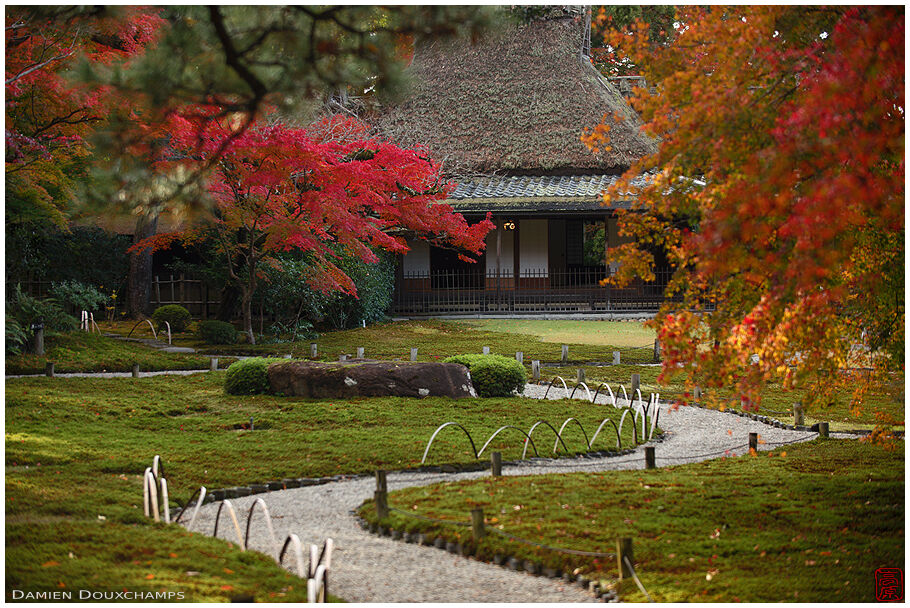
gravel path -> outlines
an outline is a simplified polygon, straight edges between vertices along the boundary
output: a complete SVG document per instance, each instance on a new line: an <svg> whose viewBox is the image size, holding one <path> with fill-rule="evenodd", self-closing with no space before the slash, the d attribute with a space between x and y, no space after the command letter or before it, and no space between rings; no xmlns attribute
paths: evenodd
<svg viewBox="0 0 910 608"><path fill-rule="evenodd" d="M361 529L350 512L372 496L376 486L373 478L364 478L275 492L232 500L243 528L248 510L257 497L263 498L269 508L279 543L290 533L296 533L304 544L321 544L325 538L332 537L336 544L330 579L331 593L353 602L590 602L596 599L578 586L510 570L431 548L375 536ZM674 410L662 404L659 422L667 437L655 446L658 467L718 457L726 452L739 455L747 452L748 434L756 431L760 436L759 450L776 448L776 443L812 440L817 433L783 430L741 417L694 407L684 407ZM522 475L577 471L596 471L645 468L642 447L633 454L612 458L563 460L534 459L516 466L503 465L503 475ZM488 472L449 474L388 473L388 490L486 476ZM274 555L263 515L255 514L251 527L250 548ZM211 534L218 503L203 506L193 529ZM220 524L219 537L237 542L232 526L227 519ZM545 388L527 385L525 395L541 398ZM562 396L562 389L551 391L550 399Z"/></svg>

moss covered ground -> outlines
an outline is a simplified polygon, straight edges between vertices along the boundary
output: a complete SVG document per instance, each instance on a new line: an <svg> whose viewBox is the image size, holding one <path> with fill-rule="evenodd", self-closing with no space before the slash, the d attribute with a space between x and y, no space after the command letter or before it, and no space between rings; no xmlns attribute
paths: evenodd
<svg viewBox="0 0 910 608"><path fill-rule="evenodd" d="M495 555L513 556L599 581L618 591L623 601L643 601L647 599L629 578L619 582L616 558L571 555L508 539L495 530L549 547L614 554L617 538L632 538L636 573L654 600L661 602L875 602L875 571L879 568L903 568L905 543L904 452L902 443L886 447L849 440L818 440L748 456L652 470L478 479L411 488L389 493L388 504L394 509L382 525L466 544L483 559L492 560ZM482 508L488 533L479 543L472 540L471 528L431 522L404 515L401 511L426 518L469 523L472 508ZM367 520L376 522L375 507L369 500L360 511Z"/></svg>

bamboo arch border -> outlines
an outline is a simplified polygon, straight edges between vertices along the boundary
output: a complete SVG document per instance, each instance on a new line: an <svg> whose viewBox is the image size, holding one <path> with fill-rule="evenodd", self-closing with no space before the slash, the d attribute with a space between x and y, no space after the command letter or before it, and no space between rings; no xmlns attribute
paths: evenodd
<svg viewBox="0 0 910 608"><path fill-rule="evenodd" d="M228 499L222 500L216 512L213 534L217 538L222 512L226 509L232 521L240 551L248 550L252 519L257 507L263 512L276 560L282 567L288 547L292 547L297 563L297 575L307 580L308 602L326 601L328 596L328 577L334 545L333 539L329 538L324 542L320 553L316 545L310 545L310 559L308 567L304 569L304 559L302 543L296 534L288 534L280 548L275 534L271 516L263 498L256 498L248 510L245 531L245 535L241 533L240 523L233 503ZM155 455L151 466L146 468L143 477L143 503L146 517L154 517L156 521L160 521L159 511L163 511L165 523L171 523L166 480L164 476L164 466L160 455ZM189 522L186 527L188 531L192 528L208 491L202 485L189 498L172 522L178 524L195 497L196 502Z"/></svg>

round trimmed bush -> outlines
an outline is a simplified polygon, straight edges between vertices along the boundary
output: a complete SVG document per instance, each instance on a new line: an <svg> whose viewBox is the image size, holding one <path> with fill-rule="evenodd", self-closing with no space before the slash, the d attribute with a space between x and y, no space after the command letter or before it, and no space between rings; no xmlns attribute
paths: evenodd
<svg viewBox="0 0 910 608"><path fill-rule="evenodd" d="M262 394L268 392L269 384L267 373L268 366L277 360L273 358L256 357L252 358L239 360L228 367L225 382L225 389L228 394L237 395L243 395Z"/></svg>
<svg viewBox="0 0 910 608"><path fill-rule="evenodd" d="M470 372L472 383L478 395L482 397L505 397L510 396L515 392L522 393L526 382L526 374L523 366L517 360L499 355L468 354L453 356L443 360L448 363L458 363L466 366Z"/></svg>
<svg viewBox="0 0 910 608"><path fill-rule="evenodd" d="M235 344L237 336L237 330L229 323L216 320L208 320L197 323L197 332L200 338L208 344Z"/></svg>
<svg viewBox="0 0 910 608"><path fill-rule="evenodd" d="M188 310L180 305L171 304L159 307L153 312L152 319L158 327L159 331L165 329L165 321L169 324L172 332L183 332L191 321L191 316Z"/></svg>

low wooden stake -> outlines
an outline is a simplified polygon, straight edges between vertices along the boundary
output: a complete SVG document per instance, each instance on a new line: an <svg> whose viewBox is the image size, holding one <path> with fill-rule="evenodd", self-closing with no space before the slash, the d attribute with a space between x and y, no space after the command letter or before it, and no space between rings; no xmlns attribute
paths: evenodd
<svg viewBox="0 0 910 608"><path fill-rule="evenodd" d="M620 351L613 351L613 364L615 365L619 365L621 360L621 355Z"/></svg>
<svg viewBox="0 0 910 608"><path fill-rule="evenodd" d="M364 357L364 353L365 351L364 347L357 347L356 354L357 359L361 359Z"/></svg>
<svg viewBox="0 0 910 608"><path fill-rule="evenodd" d="M482 349L482 354L487 355L491 354L490 353L490 347L488 346L483 346Z"/></svg>
<svg viewBox="0 0 910 608"><path fill-rule="evenodd" d="M640 389L640 374L631 374L631 384L630 397L635 394L636 390Z"/></svg>
<svg viewBox="0 0 910 608"><path fill-rule="evenodd" d="M377 511L377 516L380 521L389 517L389 510L387 502L387 492L378 490L374 492L374 499Z"/></svg>
<svg viewBox="0 0 910 608"><path fill-rule="evenodd" d="M316 358L317 356L317 343L311 343L310 346L310 354L311 358Z"/></svg>
<svg viewBox="0 0 910 608"><path fill-rule="evenodd" d="M568 361L569 347L568 345L562 345L561 362L563 366L567 365Z"/></svg>
<svg viewBox="0 0 910 608"><path fill-rule="evenodd" d="M132 367L132 377L135 378L139 378L139 363L134 363Z"/></svg>
<svg viewBox="0 0 910 608"><path fill-rule="evenodd" d="M523 363L523 352L519 351L517 351L515 355L516 360L520 363Z"/></svg>
<svg viewBox="0 0 910 608"><path fill-rule="evenodd" d="M804 411L802 404L799 401L793 404L794 425L798 426L802 426L805 424Z"/></svg>
<svg viewBox="0 0 910 608"><path fill-rule="evenodd" d="M484 517L483 510L480 508L475 508L471 510L472 532L473 540L478 541L485 536Z"/></svg>
<svg viewBox="0 0 910 608"><path fill-rule="evenodd" d="M634 563L632 538L622 538L617 540L617 557L620 580L632 577L632 572L625 560L628 560L629 564Z"/></svg>
<svg viewBox="0 0 910 608"><path fill-rule="evenodd" d="M52 362L46 362L45 369L45 375L48 377L54 377L54 363Z"/></svg>
<svg viewBox="0 0 910 608"><path fill-rule="evenodd" d="M819 427L818 434L819 432L819 437L828 438L829 436L829 422L820 422Z"/></svg>
<svg viewBox="0 0 910 608"><path fill-rule="evenodd" d="M411 348L410 351L410 361L415 361L417 360L418 348Z"/></svg>
<svg viewBox="0 0 910 608"><path fill-rule="evenodd" d="M532 360L532 366L531 364L532 374L532 380L537 383L540 379L540 360Z"/></svg>
<svg viewBox="0 0 910 608"><path fill-rule="evenodd" d="M577 382L580 383L586 382L586 378L585 369L583 368L579 368L577 372Z"/></svg>
<svg viewBox="0 0 910 608"><path fill-rule="evenodd" d="M646 446L644 450L645 453L646 469L652 469L656 468L655 455L655 447L651 446Z"/></svg>
<svg viewBox="0 0 910 608"><path fill-rule="evenodd" d="M217 371L218 369L218 357L212 357L210 360L210 371Z"/></svg>
<svg viewBox="0 0 910 608"><path fill-rule="evenodd" d="M757 450L758 446L758 433L750 432L748 441L750 450Z"/></svg>
<svg viewBox="0 0 910 608"><path fill-rule="evenodd" d="M387 472L384 470L375 470L376 485L376 490L378 491L387 492Z"/></svg>
<svg viewBox="0 0 910 608"><path fill-rule="evenodd" d="M501 452L491 452L491 474L494 478L502 475L502 457Z"/></svg>

